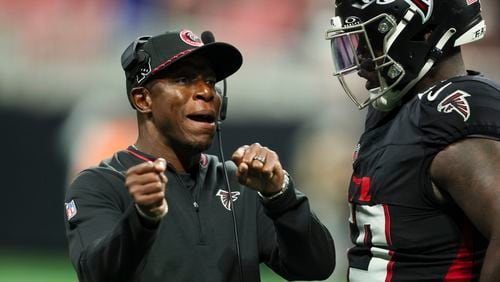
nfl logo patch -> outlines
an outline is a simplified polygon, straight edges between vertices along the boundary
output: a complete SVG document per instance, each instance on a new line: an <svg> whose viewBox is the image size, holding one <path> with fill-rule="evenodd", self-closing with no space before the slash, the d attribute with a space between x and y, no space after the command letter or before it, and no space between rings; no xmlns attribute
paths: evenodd
<svg viewBox="0 0 500 282"><path fill-rule="evenodd" d="M65 207L67 219L68 221L72 218L77 214L77 210L76 205L73 199L69 203L65 203Z"/></svg>
<svg viewBox="0 0 500 282"><path fill-rule="evenodd" d="M360 148L360 144L358 143L354 148L352 156L352 162L355 162L357 159L359 154Z"/></svg>
<svg viewBox="0 0 500 282"><path fill-rule="evenodd" d="M467 5L471 5L477 2L479 0L466 0Z"/></svg>

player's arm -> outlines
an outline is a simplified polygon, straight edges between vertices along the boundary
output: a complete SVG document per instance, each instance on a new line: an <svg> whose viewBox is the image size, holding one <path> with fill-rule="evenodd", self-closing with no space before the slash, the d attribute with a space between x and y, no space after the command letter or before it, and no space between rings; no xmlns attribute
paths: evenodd
<svg viewBox="0 0 500 282"><path fill-rule="evenodd" d="M491 281L497 281L500 276L500 153L500 141L477 138L468 138L450 145L436 156L431 166L431 173L434 184L442 191L450 195L455 202L460 206L471 221L489 241L489 245L481 272L480 282Z"/></svg>
<svg viewBox="0 0 500 282"><path fill-rule="evenodd" d="M261 196L258 219L259 245L259 253L268 266L284 278L290 280L322 280L328 278L334 270L335 264L335 252L333 239L327 229L310 210L308 199L305 195L295 189L293 181L287 176L282 167L277 154L268 148L256 143L249 146L240 147L231 157L237 166L237 176L240 183L259 192Z"/></svg>
<svg viewBox="0 0 500 282"><path fill-rule="evenodd" d="M79 176L70 187L67 197L75 201L78 211L76 215L68 221L67 227L70 246L70 256L81 281L135 281L146 257L156 237L156 230L159 223L151 222L150 218L161 217L166 211L166 204L164 200L164 186L166 182L166 177L158 174L158 170L165 170L164 163L160 164L156 163L143 163L130 169L125 176L125 183L118 173L104 176L94 172L87 172ZM149 217L145 219L143 215Z"/></svg>

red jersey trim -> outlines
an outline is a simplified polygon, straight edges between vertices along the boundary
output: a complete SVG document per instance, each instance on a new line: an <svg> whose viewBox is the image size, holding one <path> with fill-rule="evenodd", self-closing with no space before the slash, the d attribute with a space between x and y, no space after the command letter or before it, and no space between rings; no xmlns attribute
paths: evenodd
<svg viewBox="0 0 500 282"><path fill-rule="evenodd" d="M384 213L385 221L385 231L386 241L389 249L392 244L391 237L390 229L391 231L391 222L390 218L389 209L387 205L383 204ZM387 265L387 272L385 282L389 282L392 281L394 263L395 263L392 259L394 252L395 251L389 250L389 253L390 259Z"/></svg>
<svg viewBox="0 0 500 282"><path fill-rule="evenodd" d="M146 162L151 161L155 161L151 159L150 159L135 152L128 149L125 150L125 151L130 154ZM205 154L201 154L200 159L200 165L205 169L208 164L208 158Z"/></svg>
<svg viewBox="0 0 500 282"><path fill-rule="evenodd" d="M146 162L152 161L154 160L151 160L145 157L130 150L126 149L125 151L130 154Z"/></svg>
<svg viewBox="0 0 500 282"><path fill-rule="evenodd" d="M471 223L466 219L462 227L462 241L458 250L456 256L454 260L450 266L446 275L444 281L469 281L472 279L473 275L472 275L474 263L473 262L473 249L472 230Z"/></svg>

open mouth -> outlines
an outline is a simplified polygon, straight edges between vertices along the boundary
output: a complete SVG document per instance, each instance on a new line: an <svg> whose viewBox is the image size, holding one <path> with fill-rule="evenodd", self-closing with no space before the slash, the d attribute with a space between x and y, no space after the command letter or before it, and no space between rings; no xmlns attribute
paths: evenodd
<svg viewBox="0 0 500 282"><path fill-rule="evenodd" d="M215 121L215 114L211 113L213 112L201 112L190 114L187 117L192 120L197 122L208 123L214 123Z"/></svg>

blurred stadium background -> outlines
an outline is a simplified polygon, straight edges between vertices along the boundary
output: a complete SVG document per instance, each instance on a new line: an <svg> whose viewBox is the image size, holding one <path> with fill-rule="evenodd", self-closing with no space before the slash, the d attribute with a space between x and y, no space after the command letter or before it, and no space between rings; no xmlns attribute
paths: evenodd
<svg viewBox="0 0 500 282"><path fill-rule="evenodd" d="M225 155L229 156L242 143L261 142L278 152L285 167L309 196L316 213L328 226L336 239L338 266L330 280L343 281L346 269L347 229L346 189L350 173L349 165L353 146L361 129L363 113L356 110L333 77L329 46L323 37L333 11L333 1L329 0L230 0L88 0L84 1L60 0L0 0L0 147L4 152L0 171L2 179L1 189L3 201L0 207L0 282L36 282L77 281L67 256L63 217L63 198L65 187L75 173L133 142L135 135L134 114L126 102L124 77L120 64L121 51L139 35L160 33L166 30L188 28L199 34L205 30L212 30L217 40L230 42L240 48L244 56L244 63L240 71L229 79L229 102L228 119L223 126ZM484 16L488 25L487 39L463 49L469 68L480 70L500 82L499 4L493 0L482 0ZM263 266L263 281L282 281Z"/></svg>

